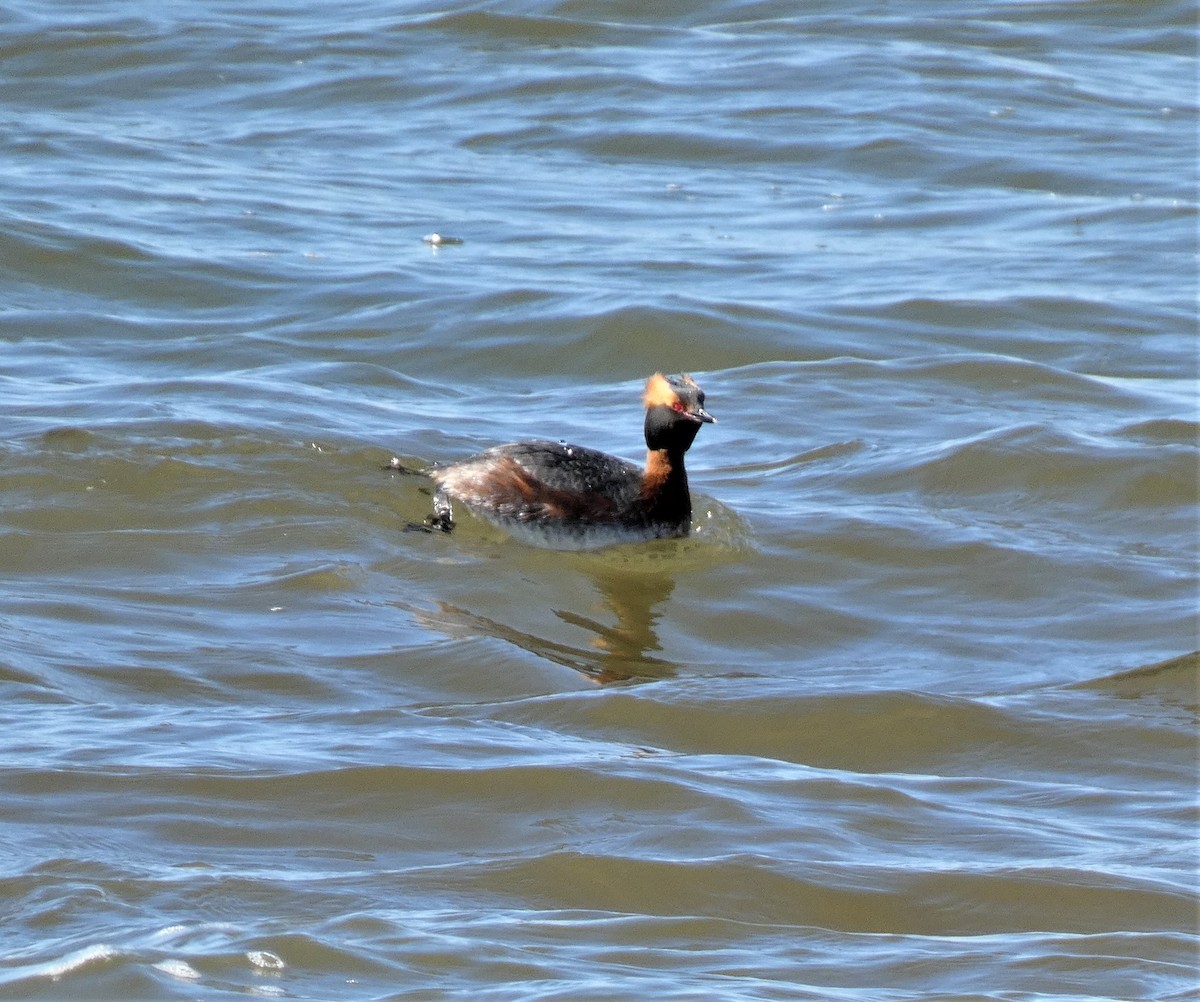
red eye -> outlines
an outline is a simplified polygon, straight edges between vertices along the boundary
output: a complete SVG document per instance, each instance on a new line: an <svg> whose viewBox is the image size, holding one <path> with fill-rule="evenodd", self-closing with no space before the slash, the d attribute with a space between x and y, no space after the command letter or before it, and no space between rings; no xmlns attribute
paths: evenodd
<svg viewBox="0 0 1200 1002"><path fill-rule="evenodd" d="M677 401L672 404L672 408L675 412L680 413L685 412L685 407L682 402Z"/></svg>

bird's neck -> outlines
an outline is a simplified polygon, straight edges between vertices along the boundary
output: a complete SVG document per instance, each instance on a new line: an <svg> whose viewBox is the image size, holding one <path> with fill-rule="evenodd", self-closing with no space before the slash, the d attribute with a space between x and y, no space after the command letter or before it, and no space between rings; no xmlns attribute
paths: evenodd
<svg viewBox="0 0 1200 1002"><path fill-rule="evenodd" d="M686 475L683 450L653 449L648 451L642 489L642 499L658 519L665 521L685 521L690 519L691 505Z"/></svg>

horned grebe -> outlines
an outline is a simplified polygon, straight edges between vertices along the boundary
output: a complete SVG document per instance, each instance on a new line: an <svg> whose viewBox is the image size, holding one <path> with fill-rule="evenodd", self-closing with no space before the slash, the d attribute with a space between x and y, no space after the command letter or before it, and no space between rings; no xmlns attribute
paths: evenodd
<svg viewBox="0 0 1200 1002"><path fill-rule="evenodd" d="M589 549L617 543L686 536L691 529L691 502L683 459L702 424L716 421L704 408L705 394L689 375L666 376L658 372L647 380L643 400L646 409L644 432L648 450L645 468L593 449L541 440L502 445L457 463L427 471L438 485L429 525L449 532L454 526L451 502L456 500L510 534L533 545L562 549Z"/></svg>

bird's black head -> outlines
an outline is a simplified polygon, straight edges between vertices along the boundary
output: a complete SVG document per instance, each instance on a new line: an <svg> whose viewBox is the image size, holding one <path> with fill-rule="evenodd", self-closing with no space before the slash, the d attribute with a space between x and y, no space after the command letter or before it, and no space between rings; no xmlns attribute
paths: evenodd
<svg viewBox="0 0 1200 1002"><path fill-rule="evenodd" d="M647 381L644 397L646 410L645 436L648 449L686 452L691 445L702 423L712 423L716 421L704 408L705 393L689 375L669 376L657 372Z"/></svg>

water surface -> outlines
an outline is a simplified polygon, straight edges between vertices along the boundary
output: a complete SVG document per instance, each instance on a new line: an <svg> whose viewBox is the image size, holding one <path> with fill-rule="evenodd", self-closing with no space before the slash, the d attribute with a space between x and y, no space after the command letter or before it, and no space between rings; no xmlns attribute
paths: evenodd
<svg viewBox="0 0 1200 1002"><path fill-rule="evenodd" d="M787 4L723 0L662 8L580 2L299 6L8 3L0 11L0 684L0 997L39 998L898 999L1186 999L1196 984L1196 130L1194 12L1182 3ZM640 384L655 370L694 372L717 419L688 454L697 519L691 539L577 555L529 549L468 518L452 536L405 531L430 509L426 483L385 467L451 460L517 437L562 438L638 459Z"/></svg>

